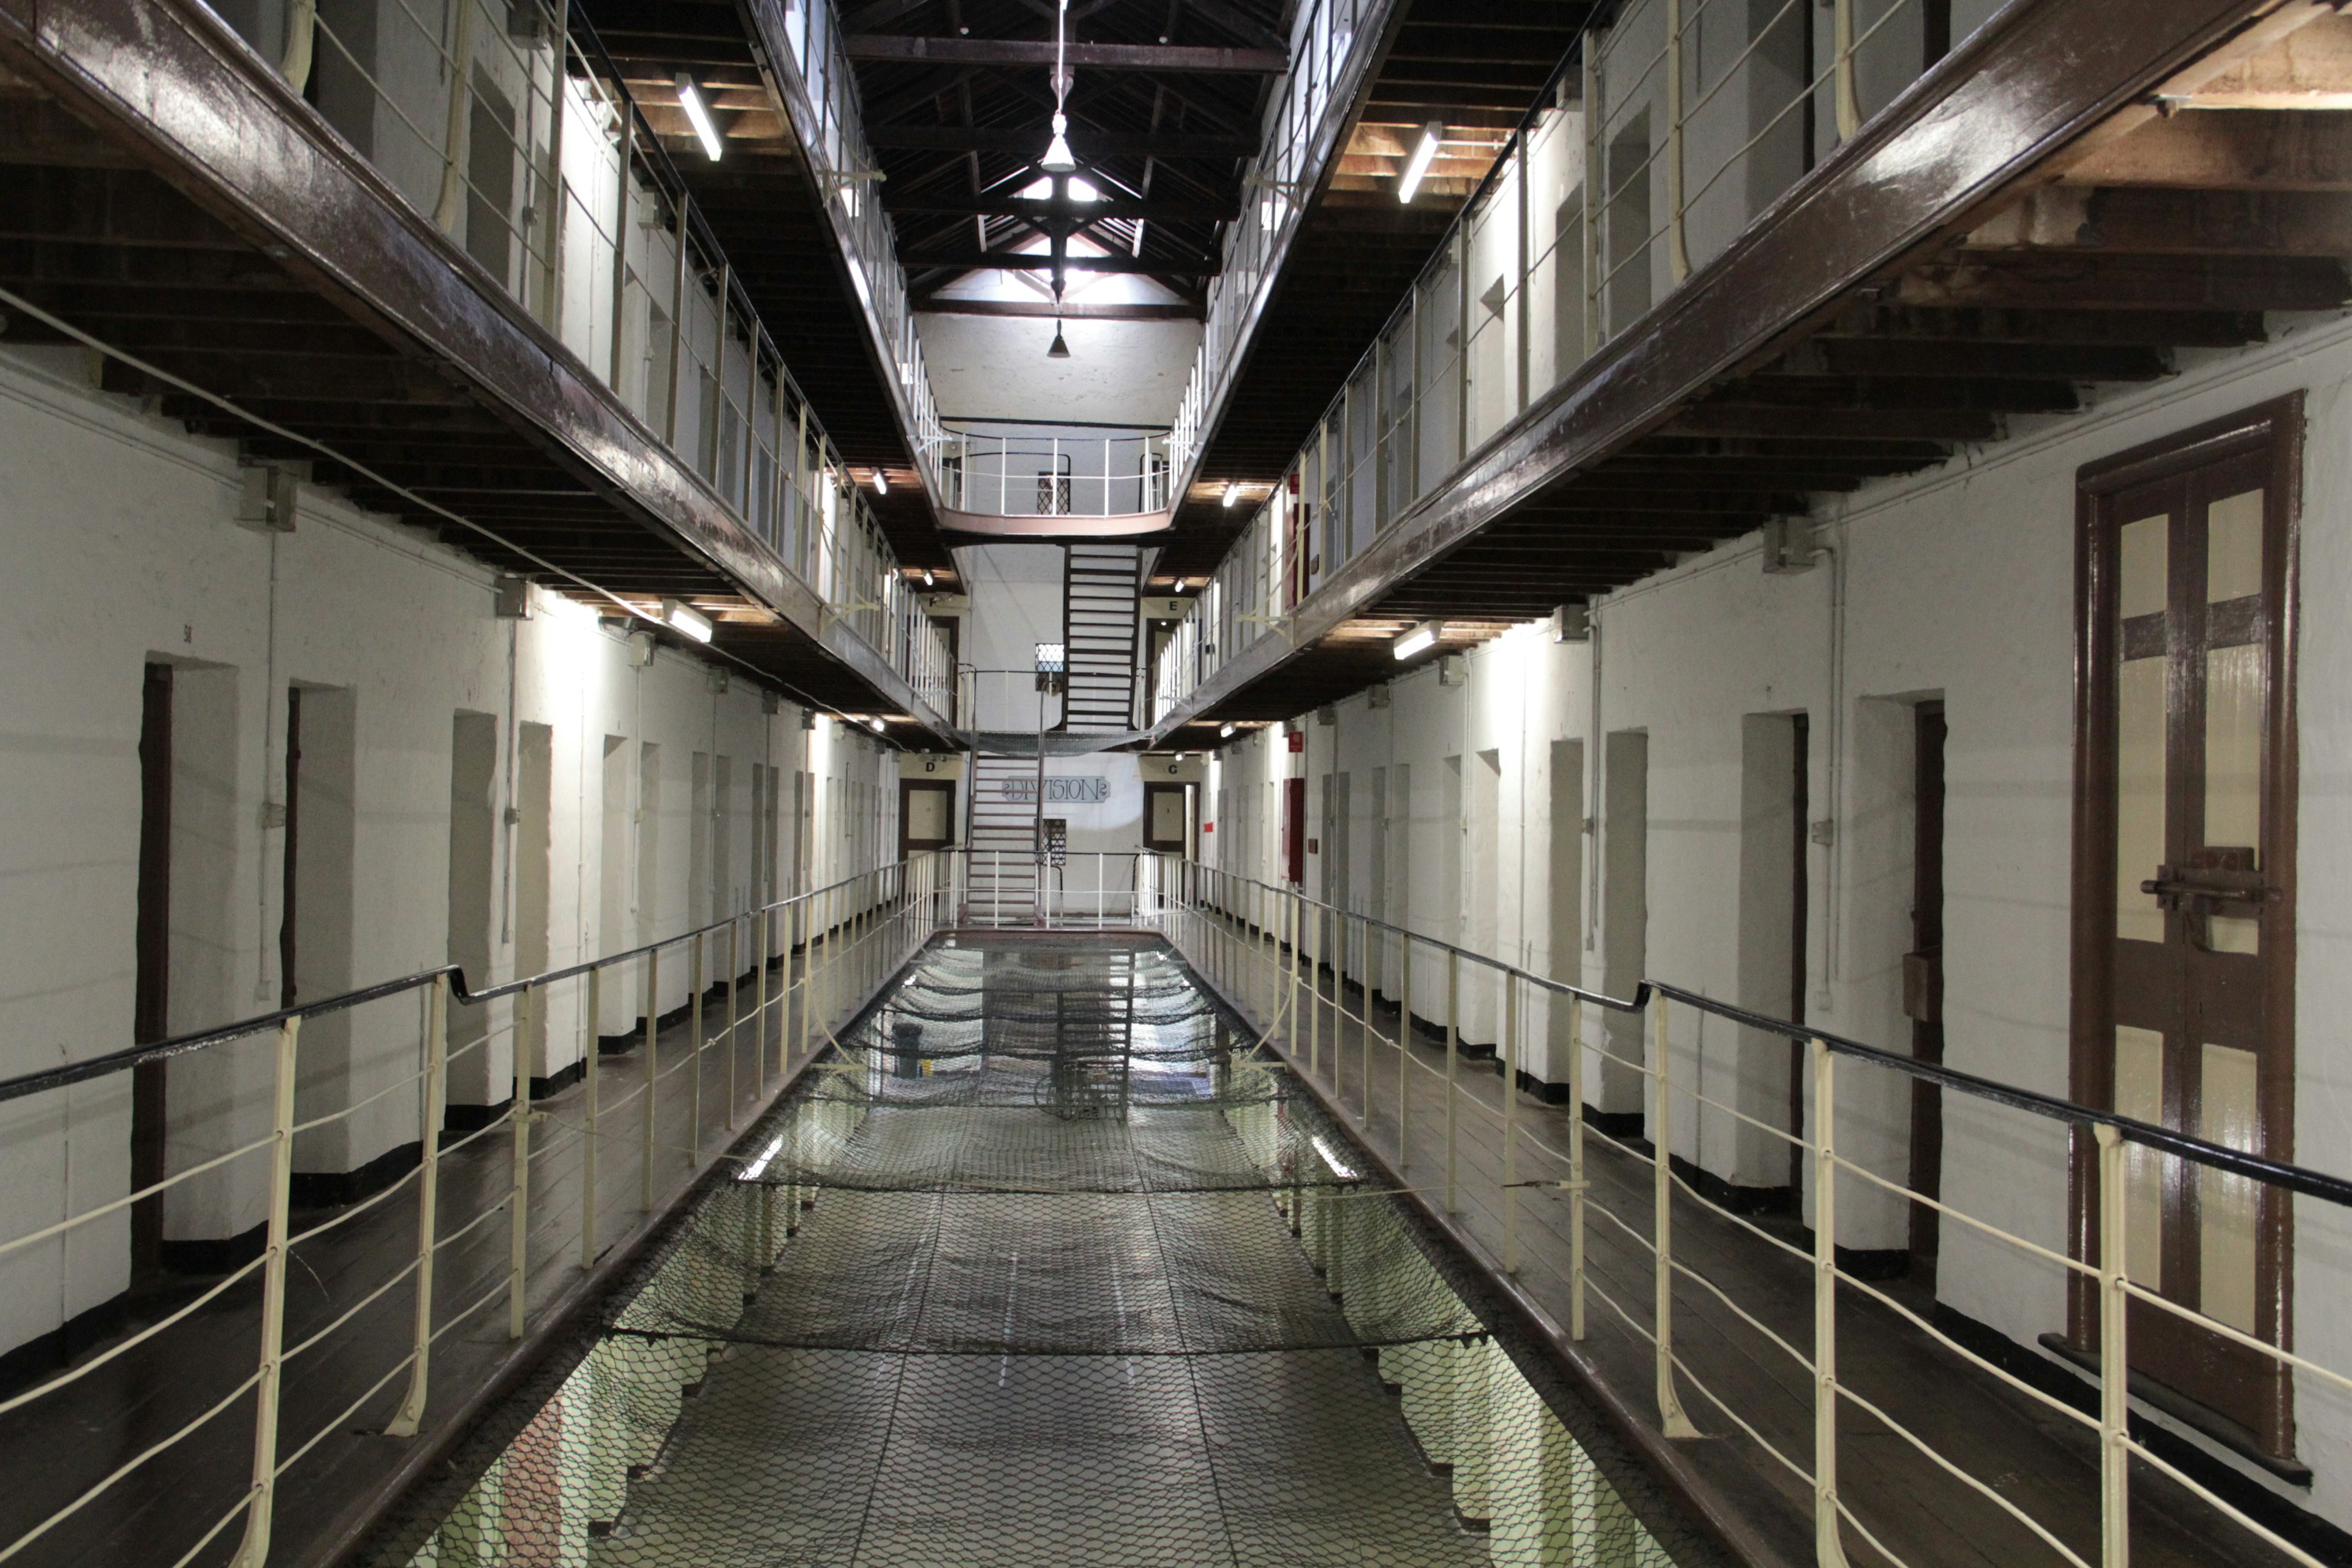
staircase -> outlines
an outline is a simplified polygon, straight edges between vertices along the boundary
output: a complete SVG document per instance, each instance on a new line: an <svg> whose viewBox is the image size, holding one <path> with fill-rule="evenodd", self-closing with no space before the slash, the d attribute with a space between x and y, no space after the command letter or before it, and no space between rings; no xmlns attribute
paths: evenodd
<svg viewBox="0 0 2352 1568"><path fill-rule="evenodd" d="M1034 924L1039 910L1040 761L1039 757L973 753L966 842L971 849L964 913L968 921L987 924Z"/></svg>
<svg viewBox="0 0 2352 1568"><path fill-rule="evenodd" d="M1064 617L1067 683L1061 730L1071 732L1125 733L1138 729L1135 716L1139 626L1141 552L1137 547L1110 544L1072 544L1066 549Z"/></svg>

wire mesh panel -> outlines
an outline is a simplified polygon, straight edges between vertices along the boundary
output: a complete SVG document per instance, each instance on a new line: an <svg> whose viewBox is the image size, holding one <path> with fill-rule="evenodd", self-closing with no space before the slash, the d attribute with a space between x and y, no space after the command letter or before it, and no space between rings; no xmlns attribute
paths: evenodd
<svg viewBox="0 0 2352 1568"><path fill-rule="evenodd" d="M1399 1203L1352 1165L1351 1145L1217 1016L1163 950L1030 942L933 948L794 1100L753 1131L562 1382L493 1431L465 1479L418 1496L371 1557L384 1564L530 1562L604 1564L1202 1564L1667 1563L1655 1539L1455 1290ZM953 1099L909 1098L908 1085L954 1082Z"/></svg>

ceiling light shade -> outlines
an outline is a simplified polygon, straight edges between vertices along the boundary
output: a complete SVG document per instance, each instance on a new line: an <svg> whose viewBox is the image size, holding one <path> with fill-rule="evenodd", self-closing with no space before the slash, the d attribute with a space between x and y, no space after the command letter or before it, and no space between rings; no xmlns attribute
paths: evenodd
<svg viewBox="0 0 2352 1568"><path fill-rule="evenodd" d="M1056 111L1052 120L1052 133L1047 149L1039 166L1054 174L1065 174L1074 172L1078 165L1066 139L1067 120L1065 114Z"/></svg>
<svg viewBox="0 0 2352 1568"><path fill-rule="evenodd" d="M1066 342L1061 322L1057 318L1055 333L1047 352L1049 357L1058 359L1066 359L1072 356Z"/></svg>
<svg viewBox="0 0 2352 1568"><path fill-rule="evenodd" d="M713 623L706 616L681 601L671 599L663 601L660 618L669 628L699 643L710 643L713 636Z"/></svg>
<svg viewBox="0 0 2352 1568"><path fill-rule="evenodd" d="M1423 621L1399 637L1392 644L1392 656L1399 660L1411 659L1434 647L1444 633L1444 624L1437 620Z"/></svg>
<svg viewBox="0 0 2352 1568"><path fill-rule="evenodd" d="M887 495L888 490L888 483L886 471L877 466L873 471L873 480L875 491L878 495Z"/></svg>
<svg viewBox="0 0 2352 1568"><path fill-rule="evenodd" d="M1240 498L1240 486L1238 481L1229 481L1223 493L1221 505L1229 510L1236 505Z"/></svg>
<svg viewBox="0 0 2352 1568"><path fill-rule="evenodd" d="M1221 727L1219 733L1221 739L1228 739L1234 735L1236 727L1234 723L1228 722Z"/></svg>
<svg viewBox="0 0 2352 1568"><path fill-rule="evenodd" d="M1423 127L1422 139L1407 161L1399 184L1399 199L1402 204L1411 204L1433 163L1444 138L1444 125L1437 121L1431 121Z"/></svg>
<svg viewBox="0 0 2352 1568"><path fill-rule="evenodd" d="M709 161L716 162L721 158L722 142L718 130L698 91L689 76L681 71L675 79L679 101Z"/></svg>
<svg viewBox="0 0 2352 1568"><path fill-rule="evenodd" d="M886 730L885 721L878 717L868 717L866 721L870 728L877 733L883 733Z"/></svg>

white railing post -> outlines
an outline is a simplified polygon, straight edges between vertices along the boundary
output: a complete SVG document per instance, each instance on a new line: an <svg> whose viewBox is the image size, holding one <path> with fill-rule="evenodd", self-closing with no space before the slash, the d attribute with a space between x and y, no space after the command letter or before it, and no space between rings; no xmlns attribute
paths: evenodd
<svg viewBox="0 0 2352 1568"><path fill-rule="evenodd" d="M599 1183L600 1109L599 1089L602 966L591 969L587 973L586 1005L588 1017L585 1034L583 1072L584 1142L583 1146L581 1268L590 1268L596 1255Z"/></svg>
<svg viewBox="0 0 2352 1568"><path fill-rule="evenodd" d="M1412 939L1409 932L1400 932L1398 943L1401 967L1398 1036L1398 1146L1400 1169L1411 1167L1411 1089L1412 1064L1410 1052L1412 1026Z"/></svg>
<svg viewBox="0 0 2352 1568"><path fill-rule="evenodd" d="M287 1266L289 1259L289 1221L299 1016L282 1021L277 1039L268 1200L260 1313L261 1326L251 1488L246 1531L234 1568L263 1568L269 1552L277 1472Z"/></svg>
<svg viewBox="0 0 2352 1568"><path fill-rule="evenodd" d="M1460 953L1451 947L1447 948L1447 1014L1445 1052L1444 1124L1444 1186L1446 1214L1458 1213L1457 1179L1457 1152L1460 977Z"/></svg>
<svg viewBox="0 0 2352 1568"><path fill-rule="evenodd" d="M773 928L773 907L764 907L760 910L757 941L754 1019L755 1096L764 1101L767 1078L765 1049L768 996L768 967L772 950Z"/></svg>
<svg viewBox="0 0 2352 1568"><path fill-rule="evenodd" d="M1664 994L1654 995L1654 1102L1651 1131L1654 1146L1654 1335L1656 1394L1662 1430L1667 1437L1695 1437L1700 1436L1681 1406L1675 1384L1672 1343L1672 1304L1673 1268L1671 1240L1672 1177L1668 1008Z"/></svg>
<svg viewBox="0 0 2352 1568"><path fill-rule="evenodd" d="M1585 1163L1582 1017L1582 999L1571 996L1570 1002L1569 1128L1568 1134L1570 1177L1570 1340L1580 1341L1585 1337Z"/></svg>
<svg viewBox="0 0 2352 1568"><path fill-rule="evenodd" d="M1685 219L1684 132L1684 26L1682 0L1666 0L1666 73L1668 248L1670 277L1677 285L1687 278L1689 268Z"/></svg>
<svg viewBox="0 0 2352 1568"><path fill-rule="evenodd" d="M1372 1110L1371 1053L1374 983L1372 972L1372 931L1369 917L1358 917L1360 985L1362 997L1360 1017L1360 1085L1361 1110L1359 1126L1369 1129Z"/></svg>
<svg viewBox="0 0 2352 1568"><path fill-rule="evenodd" d="M1852 139L1861 121L1856 79L1853 0L1834 0L1832 23L1834 58L1834 113L1840 142Z"/></svg>
<svg viewBox="0 0 2352 1568"><path fill-rule="evenodd" d="M428 994L419 1169L417 1269L409 1385L402 1404L385 1429L387 1436L412 1436L417 1432L427 1400L436 1251L439 1137L446 1112L446 1018L450 983L446 973L437 976Z"/></svg>
<svg viewBox="0 0 2352 1568"><path fill-rule="evenodd" d="M1838 1505L1838 1425L1835 1221L1834 1060L1825 1042L1817 1037L1810 1042L1813 1085L1814 1275L1814 1503L1816 1568L1844 1568Z"/></svg>
<svg viewBox="0 0 2352 1568"><path fill-rule="evenodd" d="M525 1327L529 1198L530 1064L530 1043L532 1025L541 1021L544 997L540 988L528 986L519 994L510 1054L513 1084L509 1202L509 1338L520 1339Z"/></svg>
<svg viewBox="0 0 2352 1568"><path fill-rule="evenodd" d="M707 932L698 931L693 936L689 970L690 996L689 1076L690 1104L687 1139L690 1170L700 1164L701 1100L703 1057L707 1041L704 1031L705 955Z"/></svg>
<svg viewBox="0 0 2352 1568"><path fill-rule="evenodd" d="M742 917L739 914L730 918L728 929L727 1026L725 1035L727 1041L727 1096L724 1122L725 1130L731 1132L735 1130L736 1103L739 1091L738 1066L740 1054L739 1005Z"/></svg>
<svg viewBox="0 0 2352 1568"><path fill-rule="evenodd" d="M658 947L646 953L644 1034L643 1092L645 1103L642 1120L640 1195L641 1211L650 1213L654 1205L657 1070L658 981Z"/></svg>
<svg viewBox="0 0 2352 1568"><path fill-rule="evenodd" d="M2129 1301L2126 1242L2128 1219L2127 1151L2116 1128L2103 1123L2093 1129L2098 1144L2101 1442L2102 1568L2129 1568L2129 1465L2127 1311Z"/></svg>
<svg viewBox="0 0 2352 1568"><path fill-rule="evenodd" d="M1507 969L1498 972L1504 993L1504 1019L1501 1055L1503 1112L1504 1270L1507 1274L1517 1274L1518 1253L1518 1199L1517 1150L1518 1034L1518 986L1517 974Z"/></svg>

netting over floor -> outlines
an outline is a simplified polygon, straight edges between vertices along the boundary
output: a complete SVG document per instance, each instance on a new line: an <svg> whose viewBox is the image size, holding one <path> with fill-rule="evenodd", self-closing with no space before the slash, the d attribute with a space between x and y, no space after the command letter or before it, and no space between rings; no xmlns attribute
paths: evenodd
<svg viewBox="0 0 2352 1568"><path fill-rule="evenodd" d="M538 1562L652 1568L863 1564L939 1568L1546 1563L1671 1568L1657 1542L1453 1289L1396 1202L1351 1166L1349 1146L1272 1063L1238 1044L1174 960L1152 949L1008 942L934 947L802 1094L737 1149L737 1170L706 1196L579 1363L528 1415L477 1480L376 1554L382 1563Z"/></svg>

